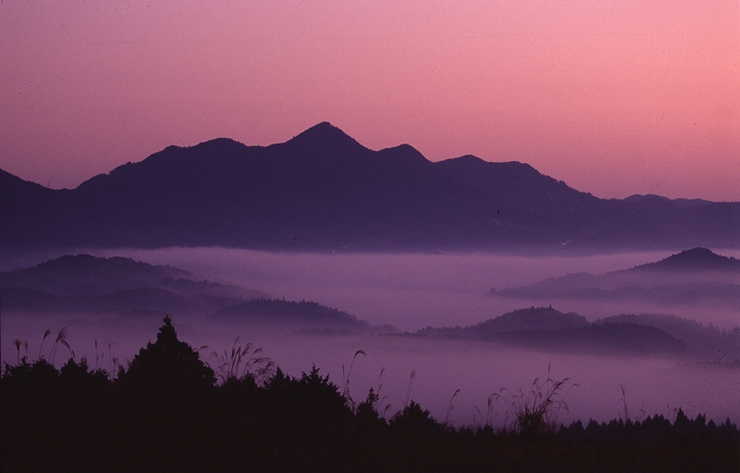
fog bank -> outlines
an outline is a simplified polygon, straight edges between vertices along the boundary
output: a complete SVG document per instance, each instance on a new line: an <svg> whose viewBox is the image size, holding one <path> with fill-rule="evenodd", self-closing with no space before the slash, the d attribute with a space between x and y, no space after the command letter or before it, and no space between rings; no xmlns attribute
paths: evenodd
<svg viewBox="0 0 740 473"><path fill-rule="evenodd" d="M602 421L625 415L625 401L632 419L659 414L672 419L679 407L691 417L704 413L719 422L728 417L740 424L740 371L674 358L553 353L501 346L488 342L421 339L403 336L336 335L332 336L282 335L255 332L206 320L208 315L188 316L174 313L173 321L180 337L200 351L206 361L214 362L211 352L229 349L238 335L242 343L254 342L288 374L298 376L314 364L342 389L346 380L341 367L348 368L357 349L367 353L356 358L350 379L350 394L358 402L364 399L370 386L381 390L388 417L402 408L408 397L420 403L438 419L461 425L482 425L491 417L499 425L507 419L505 404L498 402L489 417L487 399L502 388L528 391L534 379L550 376L556 379L568 378L579 386L569 389L566 399L571 411L561 413L561 421L592 418ZM228 282L290 300L309 300L344 311L375 325L390 324L404 331L415 331L424 326L474 325L509 311L544 303L489 295L490 288L504 289L577 272L601 274L659 260L671 254L667 252L591 255L576 257L536 257L477 254L295 254L212 248L154 250L114 249L97 251L81 250L99 256L125 256L152 264L171 265L219 281ZM2 360L14 364L17 355L13 340L29 340L28 356L34 360L40 353L48 359L54 338L62 327L68 327L67 340L77 357L86 356L92 365L109 370L114 359L123 364L156 336L163 314L116 316L90 314L39 316L2 313ZM567 300L551 303L561 312L577 312L590 320L622 313L660 312L669 313L726 328L739 325L740 308L714 307L709 304L675 307L665 307L630 301L616 303ZM60 255L19 256L12 264L30 266ZM60 346L55 357L58 367L70 354ZM41 349L41 339L47 327L53 331ZM740 256L739 252L718 251L721 255Z"/></svg>

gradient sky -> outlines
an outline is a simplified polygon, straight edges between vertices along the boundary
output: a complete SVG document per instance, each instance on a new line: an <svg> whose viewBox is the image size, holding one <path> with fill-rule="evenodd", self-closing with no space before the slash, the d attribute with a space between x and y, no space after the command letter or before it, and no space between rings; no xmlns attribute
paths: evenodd
<svg viewBox="0 0 740 473"><path fill-rule="evenodd" d="M471 153L489 161L523 161L577 189L603 197L624 197L636 193L740 201L740 2L736 0L570 0L418 1L414 0L174 1L3 0L0 6L0 169L53 188L71 187L129 161L139 161L171 144L187 146L218 137L230 137L251 146L282 142L321 121L330 121L372 150L408 143L434 161Z"/></svg>

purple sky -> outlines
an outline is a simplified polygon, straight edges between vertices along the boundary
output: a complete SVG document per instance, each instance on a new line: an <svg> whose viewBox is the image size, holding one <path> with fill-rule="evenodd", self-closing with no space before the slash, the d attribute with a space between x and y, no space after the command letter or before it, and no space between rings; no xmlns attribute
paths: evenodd
<svg viewBox="0 0 740 473"><path fill-rule="evenodd" d="M329 121L374 150L408 142L433 161L471 153L490 161L520 160L578 189L603 197L625 197L634 193L740 201L740 5L737 0L698 1L694 0L570 0L563 2L528 0L414 2L409 0L240 2L151 1L4 0L0 6L0 169L53 188L70 187L128 161L139 161L171 144L190 145L217 137L230 137L249 145L282 142L321 121Z"/></svg>

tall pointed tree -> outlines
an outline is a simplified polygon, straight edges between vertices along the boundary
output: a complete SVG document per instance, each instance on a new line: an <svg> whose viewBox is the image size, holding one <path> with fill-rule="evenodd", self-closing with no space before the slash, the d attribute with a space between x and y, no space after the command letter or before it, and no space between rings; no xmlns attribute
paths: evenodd
<svg viewBox="0 0 740 473"><path fill-rule="evenodd" d="M127 370L123 371L119 374L118 383L121 388L133 394L145 394L156 397L164 397L170 399L175 399L202 393L213 387L216 381L213 370L200 359L198 352L185 342L179 340L170 317L166 316L157 336L156 342L147 344L132 360Z"/></svg>

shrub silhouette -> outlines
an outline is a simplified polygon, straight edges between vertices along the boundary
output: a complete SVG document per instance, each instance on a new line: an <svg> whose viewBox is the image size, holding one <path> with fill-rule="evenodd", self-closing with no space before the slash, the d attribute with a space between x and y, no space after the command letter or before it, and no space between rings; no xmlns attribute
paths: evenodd
<svg viewBox="0 0 740 473"><path fill-rule="evenodd" d="M107 373L102 370L91 370L88 365L86 359L82 358L78 363L71 359L59 369L59 382L64 393L69 396L79 399L80 402L91 402L100 400L104 396L111 384Z"/></svg>
<svg viewBox="0 0 740 473"><path fill-rule="evenodd" d="M64 469L64 465L75 465L75 471L93 471L101 462L101 456L107 458L107 452L100 444L100 431L107 432L109 427L104 420L111 383L104 372L90 371L84 358L78 362L70 359L59 371L43 357L31 363L24 357L16 366L6 365L0 384L2 399L2 471L58 471Z"/></svg>
<svg viewBox="0 0 740 473"><path fill-rule="evenodd" d="M221 383L247 378L253 379L256 384L263 384L273 373L275 369L275 363L265 356L261 356L262 348L255 348L251 342L241 345L237 336L230 350L224 350L222 354L214 350L210 355L216 359L216 365L215 372Z"/></svg>
<svg viewBox="0 0 740 473"><path fill-rule="evenodd" d="M409 405L404 408L400 413L393 417L390 423L392 429L403 431L432 431L442 429L442 425L432 417L429 410L423 409L416 401L411 401Z"/></svg>
<svg viewBox="0 0 740 473"><path fill-rule="evenodd" d="M329 381L328 375L322 376L315 365L308 373L303 373L299 379L287 375L278 368L275 374L264 386L262 403L264 412L267 417L264 421L265 432L274 463L278 471L346 471L352 445L352 423L353 413L347 405L346 399L340 394L337 385Z"/></svg>
<svg viewBox="0 0 740 473"><path fill-rule="evenodd" d="M555 380L549 376L542 384L538 378L533 381L530 391L525 393L522 389L515 393L509 392L506 388L502 388L499 393L492 394L493 400L503 400L507 406L507 413L513 417L512 426L518 433L525 437L532 438L543 435L556 433L558 428L557 419L561 409L568 410L568 406L564 399L568 392L562 393L568 386L570 379ZM571 384L571 388L579 385ZM551 370L548 366L548 375Z"/></svg>
<svg viewBox="0 0 740 473"><path fill-rule="evenodd" d="M376 393L373 387L370 387L368 394L365 400L358 404L355 413L356 420L359 425L363 425L369 428L378 427L388 425L376 406L381 400L380 395Z"/></svg>
<svg viewBox="0 0 740 473"><path fill-rule="evenodd" d="M433 471L440 465L436 465L435 452L441 451L446 448L444 444L446 428L431 416L429 411L422 408L417 402L411 401L408 405L391 419L388 429L392 444L390 454L393 461L402 471L411 471L417 468L428 471Z"/></svg>
<svg viewBox="0 0 740 473"><path fill-rule="evenodd" d="M12 366L6 364L4 376L5 388L12 397L31 399L38 397L44 397L54 392L58 389L58 384L59 372L54 366L43 358L31 363L24 357L19 364Z"/></svg>

